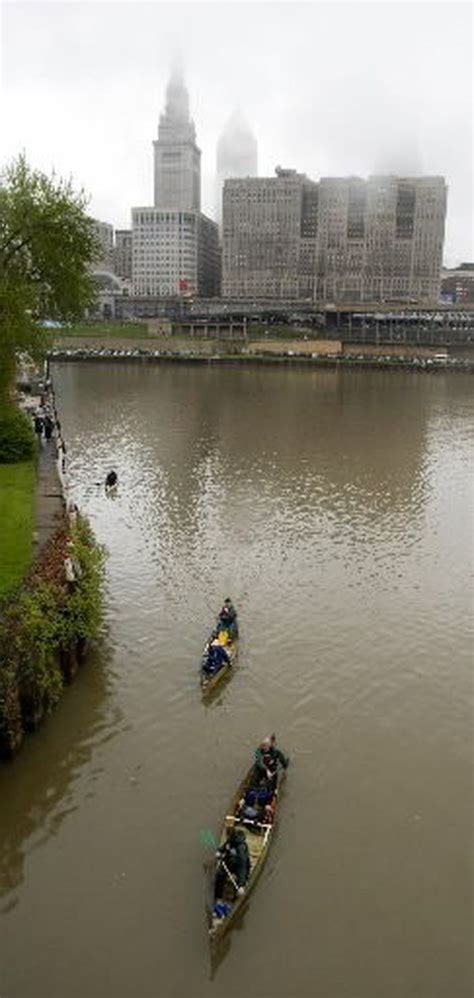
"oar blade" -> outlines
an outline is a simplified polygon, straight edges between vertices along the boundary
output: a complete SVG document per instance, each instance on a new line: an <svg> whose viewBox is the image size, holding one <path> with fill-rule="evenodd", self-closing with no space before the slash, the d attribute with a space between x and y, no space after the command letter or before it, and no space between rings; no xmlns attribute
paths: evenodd
<svg viewBox="0 0 474 998"><path fill-rule="evenodd" d="M218 845L211 830L209 829L201 829L200 834L200 840L203 845L208 848L217 849Z"/></svg>

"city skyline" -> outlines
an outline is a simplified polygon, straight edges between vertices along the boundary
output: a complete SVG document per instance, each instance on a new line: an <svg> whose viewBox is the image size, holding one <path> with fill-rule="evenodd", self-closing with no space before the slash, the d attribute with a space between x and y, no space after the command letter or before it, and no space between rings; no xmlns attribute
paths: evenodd
<svg viewBox="0 0 474 998"><path fill-rule="evenodd" d="M296 169L315 180L323 176L368 176L372 173L445 175L449 190L445 261L450 265L472 257L471 237L470 12L469 4L291 4L239 4L127 4L84 2L64 5L53 3L5 3L2 10L2 87L5 108L1 163L24 151L33 165L69 176L91 194L91 213L121 229L130 226L130 205L150 203L153 182L150 144L157 130L162 98L176 49L180 47L191 108L202 152L203 210L215 218L215 157L218 138L235 106L242 109L259 144L259 175L271 176L277 163ZM255 41L265 28L265 48Z"/></svg>

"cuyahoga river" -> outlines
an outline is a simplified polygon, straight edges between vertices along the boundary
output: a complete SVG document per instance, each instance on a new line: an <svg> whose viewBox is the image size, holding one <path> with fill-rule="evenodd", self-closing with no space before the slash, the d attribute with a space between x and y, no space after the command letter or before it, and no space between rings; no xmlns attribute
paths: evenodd
<svg viewBox="0 0 474 998"><path fill-rule="evenodd" d="M276 368L72 363L55 367L53 374L75 496L108 550L107 633L48 723L27 744L13 765L0 768L1 997L6 998L413 998L469 998L472 994L471 822L472 518L472 377L460 373L431 375ZM277 836L244 918L211 976L205 926L202 829L216 830L260 737L273 730L291 757ZM241 655L232 680L207 708L199 697L197 673L201 650L221 600L229 594L240 610ZM100 484L111 467L119 472L119 494L107 499Z"/></svg>

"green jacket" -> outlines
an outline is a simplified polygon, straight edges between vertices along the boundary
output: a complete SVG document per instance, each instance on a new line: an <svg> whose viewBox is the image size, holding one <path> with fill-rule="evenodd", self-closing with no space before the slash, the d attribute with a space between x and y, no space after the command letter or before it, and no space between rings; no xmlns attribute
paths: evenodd
<svg viewBox="0 0 474 998"><path fill-rule="evenodd" d="M290 760L277 747L271 746L269 750L264 753L261 747L257 748L255 752L255 767L256 771L259 776L265 776L268 769L272 772L276 772L279 764L286 769Z"/></svg>
<svg viewBox="0 0 474 998"><path fill-rule="evenodd" d="M234 876L239 886L244 886L248 879L250 871L250 858L245 833L239 829L235 834L235 839L231 842L227 842L218 850L221 856L230 871Z"/></svg>

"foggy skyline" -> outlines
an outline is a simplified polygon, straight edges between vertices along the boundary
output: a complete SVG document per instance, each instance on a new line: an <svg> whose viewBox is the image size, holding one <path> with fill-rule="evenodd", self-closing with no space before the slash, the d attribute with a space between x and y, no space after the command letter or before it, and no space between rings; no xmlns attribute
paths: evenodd
<svg viewBox="0 0 474 998"><path fill-rule="evenodd" d="M23 150L32 166L70 176L91 195L90 210L95 216L120 228L129 227L131 205L153 204L153 145L171 69L179 54L202 158L203 209L214 218L215 161L217 140L231 114L240 107L259 145L259 175L272 175L277 164L292 167L316 180L321 176L368 175L375 172L439 174L445 176L449 188L445 259L450 265L472 258L472 121L471 101L472 15L469 3L124 3L84 1L71 3L5 2L1 10L2 87L3 107L1 165Z"/></svg>

